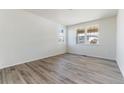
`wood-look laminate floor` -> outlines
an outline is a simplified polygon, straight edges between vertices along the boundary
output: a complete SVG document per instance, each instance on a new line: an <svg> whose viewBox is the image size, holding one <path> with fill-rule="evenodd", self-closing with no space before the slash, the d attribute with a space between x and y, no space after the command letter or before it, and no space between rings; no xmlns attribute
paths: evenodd
<svg viewBox="0 0 124 93"><path fill-rule="evenodd" d="M64 55L60 55L43 59L27 63L11 67L3 69L0 70L0 83L3 84L44 84L105 84L117 84L124 83L124 80L116 63L116 62L109 61L97 58L80 56L79 55L67 54L62 54Z"/></svg>

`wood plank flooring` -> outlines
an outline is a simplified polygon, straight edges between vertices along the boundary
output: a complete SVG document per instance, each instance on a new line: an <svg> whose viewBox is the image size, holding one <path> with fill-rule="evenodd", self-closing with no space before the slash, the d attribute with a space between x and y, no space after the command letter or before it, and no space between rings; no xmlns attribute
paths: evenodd
<svg viewBox="0 0 124 93"><path fill-rule="evenodd" d="M9 68L1 69L0 72L0 83L3 84L123 84L124 82L124 80L116 63L116 62L109 61L97 58L80 56L79 55L67 54L62 54L64 55L60 55L43 59L27 63L10 67Z"/></svg>

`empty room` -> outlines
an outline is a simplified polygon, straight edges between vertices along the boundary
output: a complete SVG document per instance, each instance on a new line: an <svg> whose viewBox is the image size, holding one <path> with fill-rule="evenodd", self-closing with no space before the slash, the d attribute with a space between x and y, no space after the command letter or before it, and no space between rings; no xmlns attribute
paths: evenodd
<svg viewBox="0 0 124 93"><path fill-rule="evenodd" d="M124 46L123 42L124 38L124 31L123 33L124 28L123 23L124 25L124 10L114 9L0 9L0 70L0 84L124 84Z"/></svg>

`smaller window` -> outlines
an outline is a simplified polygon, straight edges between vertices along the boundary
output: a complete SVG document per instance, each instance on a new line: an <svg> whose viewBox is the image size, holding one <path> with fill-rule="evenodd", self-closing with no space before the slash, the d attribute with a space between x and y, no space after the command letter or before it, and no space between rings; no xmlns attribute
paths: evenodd
<svg viewBox="0 0 124 93"><path fill-rule="evenodd" d="M65 30L61 29L58 34L58 41L59 43L63 43L64 41L64 31Z"/></svg>
<svg viewBox="0 0 124 93"><path fill-rule="evenodd" d="M77 34L76 39L77 37L76 42L77 44L84 43L85 43L85 29L77 29Z"/></svg>

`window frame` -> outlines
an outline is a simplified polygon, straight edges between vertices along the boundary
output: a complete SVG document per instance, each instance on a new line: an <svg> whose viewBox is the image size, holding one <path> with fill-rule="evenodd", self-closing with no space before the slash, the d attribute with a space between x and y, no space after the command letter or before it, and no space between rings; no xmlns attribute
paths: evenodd
<svg viewBox="0 0 124 93"><path fill-rule="evenodd" d="M81 41L79 41L79 39L81 36L80 37L78 35L81 34L81 31L76 31L76 44L81 44ZM85 36L86 36L85 29L78 29L78 30L83 30L82 32L83 32L82 34L84 34L84 36L81 37L84 37L84 44L86 40L85 39L87 38ZM80 33L77 32L80 32ZM84 31L84 32L83 31Z"/></svg>
<svg viewBox="0 0 124 93"><path fill-rule="evenodd" d="M76 44L90 45L99 45L99 35L100 29L99 28L99 24L94 24L96 25L91 25L81 28L76 29ZM92 44L88 42L90 41L86 38L89 36L90 36L89 34L88 36L88 28L90 28L91 27L96 27L97 30L99 30L95 32L98 34L94 35L90 35L92 36L91 37L93 36L97 38L97 43L96 44ZM77 34L78 30L77 32L78 29L83 29L85 31L84 42L82 43L78 41L78 37L79 38ZM94 32L94 34L95 34L95 33Z"/></svg>
<svg viewBox="0 0 124 93"><path fill-rule="evenodd" d="M58 40L59 44L61 44L65 42L65 33L64 29L60 29L62 30L59 30L58 35Z"/></svg>

